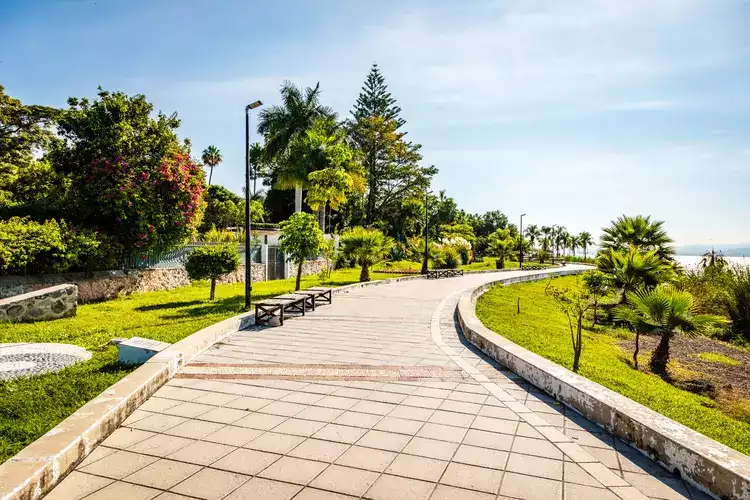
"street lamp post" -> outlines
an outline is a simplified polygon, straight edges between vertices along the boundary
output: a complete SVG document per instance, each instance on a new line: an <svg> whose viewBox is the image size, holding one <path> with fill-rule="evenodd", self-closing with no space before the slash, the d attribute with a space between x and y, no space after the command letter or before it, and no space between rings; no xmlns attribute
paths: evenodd
<svg viewBox="0 0 750 500"><path fill-rule="evenodd" d="M520 215L519 236L519 269L523 270L523 218L526 214L525 213Z"/></svg>
<svg viewBox="0 0 750 500"><path fill-rule="evenodd" d="M249 128L250 122L249 116L250 110L258 108L262 105L262 101L258 100L245 106L245 199L246 203L245 210L245 303L245 309L249 310L251 306L252 286L252 264L250 240L251 236L250 179L250 132Z"/></svg>
<svg viewBox="0 0 750 500"><path fill-rule="evenodd" d="M429 249L428 244L428 231L429 217L428 204L429 196L430 192L425 192L425 228L424 232L425 240L424 253L421 274L427 274L428 270Z"/></svg>

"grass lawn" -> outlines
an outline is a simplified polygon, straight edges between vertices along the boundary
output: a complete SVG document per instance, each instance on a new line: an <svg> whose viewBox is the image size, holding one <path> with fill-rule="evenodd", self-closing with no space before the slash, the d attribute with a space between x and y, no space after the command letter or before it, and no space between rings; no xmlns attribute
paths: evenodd
<svg viewBox="0 0 750 500"><path fill-rule="evenodd" d="M617 343L632 336L629 331L599 328L595 331L585 329L580 374L728 446L750 455L750 423L730 417L721 411L714 400L678 388L651 374L634 370L631 363L632 353L624 351ZM573 353L567 320L553 300L544 294L546 281L493 287L477 301L477 315L485 326L525 348L567 368L572 369ZM575 277L556 278L556 285L575 282ZM650 353L639 354L639 361L642 366L647 364ZM521 314L516 314L516 305L520 297ZM584 325L591 327L588 320Z"/></svg>
<svg viewBox="0 0 750 500"><path fill-rule="evenodd" d="M496 257L485 257L481 260L476 261L469 264L460 266L461 269L468 270L496 270ZM506 259L504 264L506 269L519 269L519 261L510 261ZM532 265L539 266L539 262L533 262L525 261L525 265ZM551 265L547 263L541 265L547 267Z"/></svg>
<svg viewBox="0 0 750 500"><path fill-rule="evenodd" d="M108 301L79 306L76 317L30 324L0 324L0 343L19 342L50 342L76 344L90 350L93 355L91 359L55 373L0 383L0 463L12 456L132 370L117 364L117 349L107 343L113 338L138 336L173 343L205 327L240 313L244 304L244 283L217 285L216 300L209 303L209 284L197 283L193 285L168 291L140 293ZM253 287L253 299L258 300L294 290L294 279L258 282ZM335 270L327 286L337 286L357 282L359 278L359 269ZM302 287L307 288L322 284L316 275L303 277ZM372 280L397 277L392 274L371 273Z"/></svg>

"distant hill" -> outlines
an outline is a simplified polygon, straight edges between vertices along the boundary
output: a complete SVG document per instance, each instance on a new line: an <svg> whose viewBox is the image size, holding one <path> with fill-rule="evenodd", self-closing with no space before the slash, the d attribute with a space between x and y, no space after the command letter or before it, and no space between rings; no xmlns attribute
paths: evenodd
<svg viewBox="0 0 750 500"><path fill-rule="evenodd" d="M746 244L701 244L680 246L676 247L676 255L701 255L707 251L710 251L712 247L717 251L721 251L726 256L739 257L746 256L750 256L750 244L744 243Z"/></svg>

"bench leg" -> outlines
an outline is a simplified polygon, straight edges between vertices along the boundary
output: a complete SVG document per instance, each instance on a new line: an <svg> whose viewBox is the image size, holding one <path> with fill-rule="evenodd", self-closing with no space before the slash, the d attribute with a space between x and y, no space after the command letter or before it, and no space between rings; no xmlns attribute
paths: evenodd
<svg viewBox="0 0 750 500"><path fill-rule="evenodd" d="M280 326L283 326L284 324L284 308L282 305L279 309Z"/></svg>

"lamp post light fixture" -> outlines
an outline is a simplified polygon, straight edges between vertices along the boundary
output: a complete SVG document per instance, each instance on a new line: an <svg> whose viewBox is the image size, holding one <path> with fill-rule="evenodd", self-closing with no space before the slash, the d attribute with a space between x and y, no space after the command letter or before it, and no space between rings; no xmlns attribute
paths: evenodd
<svg viewBox="0 0 750 500"><path fill-rule="evenodd" d="M425 191L425 227L424 234L425 240L424 253L421 274L427 274L428 270L429 249L428 244L428 234L429 214L428 207L429 195L433 192L429 191Z"/></svg>
<svg viewBox="0 0 750 500"><path fill-rule="evenodd" d="M525 213L520 215L519 236L519 269L522 270L523 268L523 243L524 245L523 236L523 218L526 214Z"/></svg>
<svg viewBox="0 0 750 500"><path fill-rule="evenodd" d="M246 203L245 210L245 309L249 310L251 306L252 286L252 263L250 239L251 235L250 180L250 117L250 110L258 108L262 105L262 101L258 100L249 104L245 108L245 199Z"/></svg>

